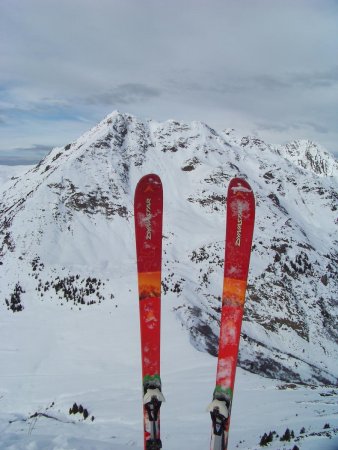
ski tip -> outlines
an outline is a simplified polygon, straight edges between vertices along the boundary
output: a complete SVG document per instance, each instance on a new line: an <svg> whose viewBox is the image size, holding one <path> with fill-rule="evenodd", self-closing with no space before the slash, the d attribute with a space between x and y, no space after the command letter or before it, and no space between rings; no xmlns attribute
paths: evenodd
<svg viewBox="0 0 338 450"><path fill-rule="evenodd" d="M151 195L156 193L156 196L163 196L163 192L162 183L160 177L157 175L152 173L150 174L144 175L138 182L135 189L135 199L145 194L149 194Z"/></svg>
<svg viewBox="0 0 338 450"><path fill-rule="evenodd" d="M252 189L248 182L244 179L242 178L236 177L232 179L231 180L229 186L229 191L231 190L234 194L239 193L253 193Z"/></svg>
<svg viewBox="0 0 338 450"><path fill-rule="evenodd" d="M159 175L152 173L145 175L138 181L138 186L144 184L144 183L149 184L162 184Z"/></svg>

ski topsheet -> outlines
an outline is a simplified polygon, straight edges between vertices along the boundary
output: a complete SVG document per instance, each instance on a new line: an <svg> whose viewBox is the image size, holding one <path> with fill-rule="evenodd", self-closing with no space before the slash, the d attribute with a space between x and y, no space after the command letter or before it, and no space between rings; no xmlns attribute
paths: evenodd
<svg viewBox="0 0 338 450"><path fill-rule="evenodd" d="M156 450L162 448L160 437L160 407L164 398L161 391L160 366L160 331L161 309L161 273L163 196L161 180L157 175L150 174L143 177L137 185L135 193L134 209L136 241L139 298L142 370L143 390L144 440L144 448L148 450Z"/></svg>
<svg viewBox="0 0 338 450"><path fill-rule="evenodd" d="M248 274L255 216L255 203L253 191L250 186L245 180L238 178L233 178L228 186L224 272L224 278L222 300L222 305L216 383L212 402L208 407L212 420L211 450L227 450L227 445L231 410L238 353Z"/></svg>

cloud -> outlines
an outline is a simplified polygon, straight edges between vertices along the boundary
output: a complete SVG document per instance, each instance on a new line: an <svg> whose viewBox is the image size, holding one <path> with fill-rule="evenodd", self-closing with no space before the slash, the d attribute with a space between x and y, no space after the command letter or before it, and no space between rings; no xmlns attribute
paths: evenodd
<svg viewBox="0 0 338 450"><path fill-rule="evenodd" d="M287 132L291 134L294 130L299 130L310 129L317 133L321 134L325 134L329 132L329 128L317 123L309 121L299 121L294 123L290 122L277 123L275 122L258 122L257 125L260 130L275 131L280 132Z"/></svg>
<svg viewBox="0 0 338 450"><path fill-rule="evenodd" d="M335 0L318 1L314 0L241 0L183 0L160 1L156 0L99 0L49 0L3 0L1 4L0 25L0 127L1 135L0 148L34 148L40 135L42 143L63 145L84 131L83 120L91 127L115 108L140 116L163 120L171 118L209 122L216 130L226 122L228 127L270 132L266 136L285 140L306 131L334 152L337 148L338 134L336 123L338 96L337 34L338 4Z"/></svg>
<svg viewBox="0 0 338 450"><path fill-rule="evenodd" d="M19 121L26 119L24 118L42 117L47 120L51 118L55 120L58 117L67 115L70 109L70 104L67 99L48 96L38 92L30 87L23 84L22 85L15 83L0 89L0 124L8 125L15 120L18 126Z"/></svg>
<svg viewBox="0 0 338 450"><path fill-rule="evenodd" d="M272 76L262 75L255 77L256 82L263 87L272 88L301 88L305 89L322 88L333 88L338 85L338 65L324 70L311 70L291 72L286 70L278 75Z"/></svg>
<svg viewBox="0 0 338 450"><path fill-rule="evenodd" d="M88 97L85 102L88 104L118 105L128 105L132 104L146 101L160 96L161 94L160 90L141 83L125 83L117 86L102 93Z"/></svg>
<svg viewBox="0 0 338 450"><path fill-rule="evenodd" d="M26 148L15 148L9 151L0 151L0 165L30 165L38 163L42 159L51 151L52 147L46 145L36 144Z"/></svg>
<svg viewBox="0 0 338 450"><path fill-rule="evenodd" d="M316 70L312 72L299 73L293 74L289 77L289 82L295 86L299 86L304 87L310 89L314 87L334 88L338 83L338 66L328 68L327 70Z"/></svg>

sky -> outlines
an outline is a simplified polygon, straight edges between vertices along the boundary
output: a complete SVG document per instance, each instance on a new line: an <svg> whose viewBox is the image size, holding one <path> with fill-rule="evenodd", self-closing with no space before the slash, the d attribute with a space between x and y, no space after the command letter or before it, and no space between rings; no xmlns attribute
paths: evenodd
<svg viewBox="0 0 338 450"><path fill-rule="evenodd" d="M255 135L270 143L281 144L294 139L310 139L320 144L338 157L338 0L16 0L0 0L0 164L27 164L37 162L53 147L67 145L115 110L132 114L141 119L193 121L202 121L219 131L232 127L241 135Z"/></svg>

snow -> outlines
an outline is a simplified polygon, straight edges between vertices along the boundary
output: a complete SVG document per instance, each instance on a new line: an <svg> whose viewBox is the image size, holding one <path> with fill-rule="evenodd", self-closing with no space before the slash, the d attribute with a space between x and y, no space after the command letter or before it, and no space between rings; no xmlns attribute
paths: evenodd
<svg viewBox="0 0 338 450"><path fill-rule="evenodd" d="M16 165L12 166L4 165L0 165L0 192L1 192L6 189L7 184L11 183L11 180L19 176L28 171L31 167L32 166L22 165Z"/></svg>
<svg viewBox="0 0 338 450"><path fill-rule="evenodd" d="M2 449L99 449L125 450L129 448L142 449L142 441L140 365L137 304L136 299L127 306L96 308L72 315L48 302L42 311L38 306L26 316L15 315L1 318L2 341L1 352L2 365L1 386L0 440ZM329 422L331 431L337 419L337 391L331 387L309 387L298 385L286 387L282 383L257 376L238 369L233 407L229 448L256 449L264 432L275 431L281 436L287 428L294 430L298 446L303 449L334 449L338 442L338 436L331 439L310 434L322 433L325 424ZM206 409L212 394L216 365L215 359L194 349L172 313L170 305L164 302L162 337L162 382L166 401L162 406L161 415L163 448L181 449L186 447L201 450L209 447L210 419ZM89 417L86 421L78 415L69 415L68 411L75 401L88 409ZM284 446L277 440L269 448L292 448L291 442ZM306 431L303 438L300 431L303 426ZM30 418L35 412L42 415ZM14 320L16 332L12 333Z"/></svg>
<svg viewBox="0 0 338 450"><path fill-rule="evenodd" d="M223 281L222 260L224 256L225 214L224 199L230 178L236 175L247 176L256 196L257 217L241 348L241 365L277 378L272 379L238 368L231 421L229 449L258 450L262 435L274 430L278 435L267 448L291 450L295 444L302 450L334 450L338 449L337 410L338 388L319 380L318 373L333 378L338 375L336 343L329 333L329 319L335 316L334 306L328 303L338 290L336 281L326 268L328 264L334 265L336 211L331 208L337 181L333 176L334 162L322 152L311 151L316 157L317 164L299 168L294 146L294 162L287 153L261 142L217 133L204 124L141 122L131 117L114 113L68 147L54 149L38 167L0 167L1 221L2 229L0 327L0 448L11 450L106 450L142 449L142 403L138 297L132 210L134 188L145 173L159 173L164 188L163 281L168 290L162 294L162 379L165 401L161 410L161 432L164 449L207 449L209 444L211 423L207 408L214 390L217 360L209 354L218 331L218 308ZM24 291L21 295L24 311L13 313L5 304L18 281ZM86 304L66 300L65 289L70 286L81 292ZM68 412L75 402L88 409L89 417ZM292 263L306 272L285 275L283 267ZM280 439L288 427L296 437L285 444ZM277 282L282 276L291 289L288 295ZM87 282L95 287L95 293L85 293ZM312 168L333 168L320 175ZM56 284L62 281L66 286L57 291ZM326 272L327 286L319 280ZM292 377L301 379L306 384L296 383ZM319 307L318 298L325 299ZM325 164L319 163L324 154Z"/></svg>

